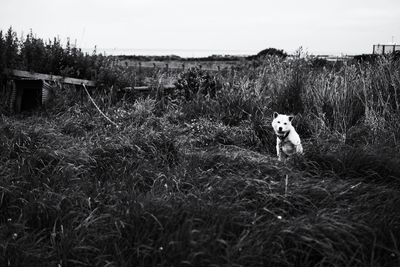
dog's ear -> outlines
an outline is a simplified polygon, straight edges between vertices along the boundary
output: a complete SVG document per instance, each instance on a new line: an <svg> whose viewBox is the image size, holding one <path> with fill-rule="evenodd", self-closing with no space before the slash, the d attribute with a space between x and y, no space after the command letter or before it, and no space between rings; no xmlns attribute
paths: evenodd
<svg viewBox="0 0 400 267"><path fill-rule="evenodd" d="M279 114L276 112L274 112L273 115L273 119L275 119Z"/></svg>
<svg viewBox="0 0 400 267"><path fill-rule="evenodd" d="M291 123L294 117L294 115L289 115L288 118Z"/></svg>

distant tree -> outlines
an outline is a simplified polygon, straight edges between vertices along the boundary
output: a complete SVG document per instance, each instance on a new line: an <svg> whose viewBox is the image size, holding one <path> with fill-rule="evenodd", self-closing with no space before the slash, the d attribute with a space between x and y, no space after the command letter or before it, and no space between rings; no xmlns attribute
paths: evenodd
<svg viewBox="0 0 400 267"><path fill-rule="evenodd" d="M5 42L3 38L3 33L4 32L0 31L0 76L1 76L5 67Z"/></svg>
<svg viewBox="0 0 400 267"><path fill-rule="evenodd" d="M25 69L30 71L45 72L49 69L46 68L46 58L47 58L45 46L42 39L35 38L32 31L27 35L25 40L21 40L20 45L20 53L21 63L17 68Z"/></svg>
<svg viewBox="0 0 400 267"><path fill-rule="evenodd" d="M62 46L59 38L54 38L53 43L53 44L51 47L50 53L51 57L50 65L50 69L53 74L60 74L60 70L63 68L64 54L64 50Z"/></svg>
<svg viewBox="0 0 400 267"><path fill-rule="evenodd" d="M36 37L31 30L26 37L22 36L20 41L17 39L17 35L10 26L7 32L0 31L0 77L5 68L18 69L64 76L87 79L95 79L100 83L107 85L116 85L123 87L130 85L129 75L124 72L123 68L113 68L113 60L109 57L98 54L95 47L93 54L83 53L81 49L71 45L69 40L64 48L58 37L47 41Z"/></svg>
<svg viewBox="0 0 400 267"><path fill-rule="evenodd" d="M5 36L5 66L8 68L12 68L16 66L18 62L18 41L16 33L12 30L12 27L10 27L7 32Z"/></svg>
<svg viewBox="0 0 400 267"><path fill-rule="evenodd" d="M257 57L270 56L276 56L284 58L288 57L287 56L287 54L283 51L285 50L281 50L273 48L268 48L261 51L257 54Z"/></svg>
<svg viewBox="0 0 400 267"><path fill-rule="evenodd" d="M249 56L246 58L249 60L254 60L262 58L268 56L276 56L281 58L285 58L287 57L287 53L282 50L281 50L274 48L268 48L261 51L255 55Z"/></svg>

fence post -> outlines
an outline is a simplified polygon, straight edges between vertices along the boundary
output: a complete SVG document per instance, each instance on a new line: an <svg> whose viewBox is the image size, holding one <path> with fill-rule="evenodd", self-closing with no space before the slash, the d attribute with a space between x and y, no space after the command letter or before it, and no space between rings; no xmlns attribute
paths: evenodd
<svg viewBox="0 0 400 267"><path fill-rule="evenodd" d="M231 83L230 81L231 85L232 86L234 82L235 70L234 72L234 67L232 64L231 69Z"/></svg>
<svg viewBox="0 0 400 267"><path fill-rule="evenodd" d="M8 90L11 90L10 103L10 112L15 112L15 108L17 97L17 88L16 88L14 80L10 80L12 81L8 81L6 86L8 86Z"/></svg>
<svg viewBox="0 0 400 267"><path fill-rule="evenodd" d="M75 88L78 87L78 89L80 92L80 99L81 105L83 105L84 99L84 90L83 85L74 85Z"/></svg>

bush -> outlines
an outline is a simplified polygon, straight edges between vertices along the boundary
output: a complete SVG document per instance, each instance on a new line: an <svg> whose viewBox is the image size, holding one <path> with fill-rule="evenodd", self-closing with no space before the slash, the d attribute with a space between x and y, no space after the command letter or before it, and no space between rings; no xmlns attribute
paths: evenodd
<svg viewBox="0 0 400 267"><path fill-rule="evenodd" d="M180 75L175 83L176 89L173 95L176 98L181 99L187 101L193 100L197 95L207 95L211 98L215 97L217 92L221 89L222 85L215 75L214 77L209 73L199 68L192 68Z"/></svg>

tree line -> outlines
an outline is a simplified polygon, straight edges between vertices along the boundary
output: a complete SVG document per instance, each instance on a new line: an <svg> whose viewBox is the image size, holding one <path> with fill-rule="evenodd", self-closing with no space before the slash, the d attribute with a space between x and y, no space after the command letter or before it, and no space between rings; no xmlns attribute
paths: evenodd
<svg viewBox="0 0 400 267"><path fill-rule="evenodd" d="M23 70L85 79L91 79L101 68L109 63L107 58L101 54L97 54L95 48L92 54L85 53L74 45L71 44L69 39L64 47L59 38L44 40L35 36L31 30L26 36L18 38L16 32L10 27L6 32L0 31L0 76L6 68Z"/></svg>

